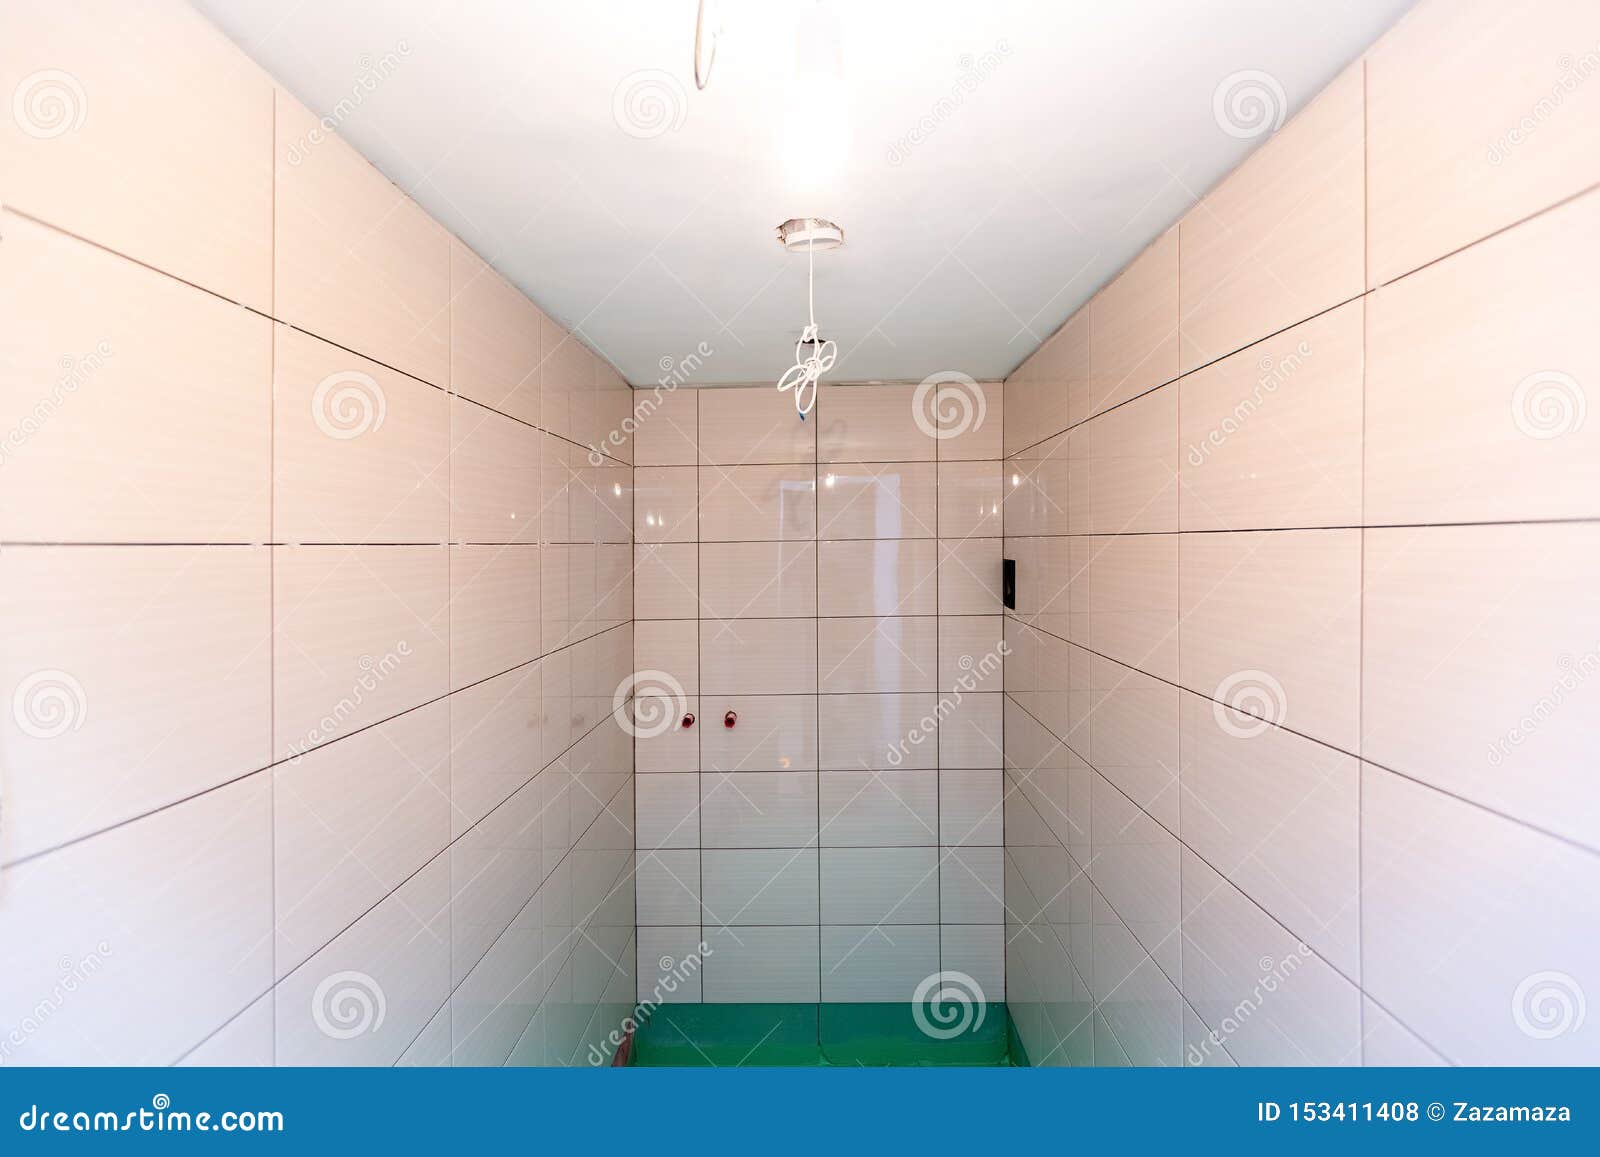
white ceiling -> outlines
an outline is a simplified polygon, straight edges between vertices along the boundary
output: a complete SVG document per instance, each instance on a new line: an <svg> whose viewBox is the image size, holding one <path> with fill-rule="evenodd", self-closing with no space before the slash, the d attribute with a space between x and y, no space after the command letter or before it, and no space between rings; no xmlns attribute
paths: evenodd
<svg viewBox="0 0 1600 1157"><path fill-rule="evenodd" d="M200 8L291 91L321 114L360 93L338 128L364 154L552 315L578 332L640 386L704 343L714 351L695 377L704 383L771 381L788 365L805 310L805 258L783 252L771 230L790 215L827 215L846 228L846 247L817 257L817 306L822 332L841 346L832 380L915 380L942 369L1001 378L1120 267L1265 138L1229 135L1213 113L1219 83L1244 69L1268 73L1282 88L1290 115L1399 17L1411 0L837 0L854 142L844 171L823 190L798 196L777 154L802 2L723 0L723 31L710 87L696 92L690 73L696 0L307 0L195 0ZM677 125L648 138L624 132L613 109L619 88L641 70L663 70L674 79L643 78L665 96ZM920 121L934 128L895 164L889 154Z"/></svg>

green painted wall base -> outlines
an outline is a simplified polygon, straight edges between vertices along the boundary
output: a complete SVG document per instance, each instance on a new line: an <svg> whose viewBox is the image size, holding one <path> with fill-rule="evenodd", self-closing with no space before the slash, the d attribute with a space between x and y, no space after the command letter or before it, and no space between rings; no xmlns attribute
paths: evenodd
<svg viewBox="0 0 1600 1157"><path fill-rule="evenodd" d="M918 1026L910 1003L760 1004L669 1004L656 1007L635 1034L630 1064L642 1067L839 1066L1024 1066L1028 1065L1004 1003L987 1004L982 1020L949 1040L931 1037Z"/></svg>

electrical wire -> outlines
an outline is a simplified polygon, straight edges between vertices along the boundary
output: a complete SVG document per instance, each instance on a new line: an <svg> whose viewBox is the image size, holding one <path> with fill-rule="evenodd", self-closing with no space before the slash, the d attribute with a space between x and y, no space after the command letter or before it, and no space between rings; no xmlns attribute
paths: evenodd
<svg viewBox="0 0 1600 1157"><path fill-rule="evenodd" d="M788 369L775 386L781 393L793 389L796 408L802 421L815 405L820 377L831 369L837 358L837 345L833 340L820 341L815 316L814 291L814 257L816 244L814 236L807 244L808 264L808 323L795 347L796 364ZM809 346L812 351L808 357L802 351Z"/></svg>

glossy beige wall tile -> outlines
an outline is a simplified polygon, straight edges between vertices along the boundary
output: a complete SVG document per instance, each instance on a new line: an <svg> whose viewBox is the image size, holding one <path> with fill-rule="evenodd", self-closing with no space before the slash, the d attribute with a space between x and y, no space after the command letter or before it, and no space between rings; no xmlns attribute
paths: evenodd
<svg viewBox="0 0 1600 1157"><path fill-rule="evenodd" d="M55 547L7 546L0 560L5 649L0 665L11 708L3 717L7 757L5 861L40 852L201 792L270 764L271 597L266 547Z"/></svg>
<svg viewBox="0 0 1600 1157"><path fill-rule="evenodd" d="M1185 372L1215 360L1363 292L1364 183L1363 64L1352 65L1185 216L1180 226L1182 278L1182 367Z"/></svg>
<svg viewBox="0 0 1600 1157"><path fill-rule="evenodd" d="M1133 260L1113 282L1100 291L1089 304L1087 405L1082 415L1072 414L1073 421L1098 413L1179 376L1179 237L1176 228L1165 233Z"/></svg>
<svg viewBox="0 0 1600 1157"><path fill-rule="evenodd" d="M1080 308L1004 382L1003 447L1007 457L1089 416L1089 310Z"/></svg>
<svg viewBox="0 0 1600 1157"><path fill-rule="evenodd" d="M104 5L6 8L0 67L23 110L0 130L6 252L0 392L27 421L3 448L0 572L8 650L0 671L11 711L0 919L5 993L34 1007L53 990L28 945L73 941L101 994L29 1041L29 1059L66 1063L570 1063L630 1007L635 980L632 745L611 708L633 669L631 390L610 365L546 317L182 5L159 0L131 24ZM342 1037L322 1030L364 995L385 1009L381 1026ZM133 155L113 196L81 173ZM27 120L66 112L55 136ZM697 614L692 534L687 614Z"/></svg>
<svg viewBox="0 0 1600 1157"><path fill-rule="evenodd" d="M698 406L698 451L700 463L729 465L777 464L814 462L817 458L817 421L800 421L792 408L774 405L774 391L768 388L709 389L700 395Z"/></svg>
<svg viewBox="0 0 1600 1157"><path fill-rule="evenodd" d="M1358 525L1362 520L1364 444L1371 463L1372 442L1363 437L1363 302L1350 302L1204 368L1177 383L1178 431L1178 507L1181 529L1209 531Z"/></svg>
<svg viewBox="0 0 1600 1157"><path fill-rule="evenodd" d="M1225 1044L1228 1055L1241 1065L1353 1065L1361 1063L1361 991L1313 951L1308 950L1237 889L1210 869L1200 858L1186 851L1183 866L1184 996L1210 1030L1228 1032ZM1262 1000L1249 1018L1229 1017L1233 1010L1263 983L1263 977L1273 978L1273 1000Z"/></svg>
<svg viewBox="0 0 1600 1157"><path fill-rule="evenodd" d="M1600 181L1600 94L1585 83L1600 36L1600 15L1584 0L1546 0L1534 5L1503 6L1488 0L1448 3L1433 0L1419 5L1370 51L1367 62L1369 180L1368 285L1380 285L1540 211Z"/></svg>
<svg viewBox="0 0 1600 1157"><path fill-rule="evenodd" d="M817 620L769 619L743 619L727 621L704 619L699 624L700 685L707 695L767 695L814 694L817 690L818 644Z"/></svg>
<svg viewBox="0 0 1600 1157"><path fill-rule="evenodd" d="M1361 699L1362 544L1359 530L1313 530L1181 535L1179 613L1180 683L1190 690L1240 710L1258 720L1277 724L1350 752L1357 752Z"/></svg>
<svg viewBox="0 0 1600 1157"><path fill-rule="evenodd" d="M1598 982L1592 936L1600 893L1600 862L1588 852L1382 769L1364 765L1362 788L1362 929L1365 988L1427 1044L1455 1064L1595 1064L1594 1040L1576 1028L1575 1009Z"/></svg>
<svg viewBox="0 0 1600 1157"><path fill-rule="evenodd" d="M536 307L460 241L450 239L450 389L472 400L536 426L541 424L541 329L544 319Z"/></svg>
<svg viewBox="0 0 1600 1157"><path fill-rule="evenodd" d="M0 492L0 536L7 541L158 542L261 542L267 538L272 403L270 322L250 312L96 247L8 212L0 215L7 259L0 263L0 307L8 321L0 335L0 400L10 416L0 458L6 481Z"/></svg>
<svg viewBox="0 0 1600 1157"><path fill-rule="evenodd" d="M1163 388L1096 417L1071 432L1069 454L1074 465L1082 464L1078 476L1087 480L1086 531L1092 534L1116 534L1175 531L1178 522L1177 391Z"/></svg>
<svg viewBox="0 0 1600 1157"><path fill-rule="evenodd" d="M375 547L303 546L273 548L273 607L274 757L283 759L446 694L448 687L448 563L446 547Z"/></svg>
<svg viewBox="0 0 1600 1157"><path fill-rule="evenodd" d="M1312 1064L1581 1063L1595 1052L1571 1031L1592 954L1583 874L1600 843L1600 804L1581 769L1593 738L1596 623L1579 591L1597 556L1591 377L1581 271L1599 236L1588 87L1600 25L1586 6L1558 0L1518 9L1424 0L1361 60L1353 63L1015 371L1005 384L1004 555L1017 561L1017 607L1005 615L1006 975L1014 1020L1031 1054L1079 1064ZM1158 266L1181 292L1182 348L1175 368L1108 395L1106 366L1163 357ZM1163 942L1179 877L1184 921L1177 961ZM1049 903L1073 894L1076 866L1087 864L1092 902ZM1270 980L1272 1012L1236 1015ZM1154 258L1176 232L1176 257Z"/></svg>
<svg viewBox="0 0 1600 1157"><path fill-rule="evenodd" d="M164 1065L176 1060L272 985L272 797L266 775L253 775L57 852L7 869L4 909L0 911L0 957L7 983L0 987L0 1014L9 1025L22 1025L62 981L64 952L76 974L88 977L10 1057L21 1063Z"/></svg>
<svg viewBox="0 0 1600 1157"><path fill-rule="evenodd" d="M453 541L485 543L528 543L541 541L541 435L536 429L458 397L451 397L451 521L450 536ZM558 528L546 541L591 542L595 540L595 501L580 475L569 482L570 535L561 539Z"/></svg>
<svg viewBox="0 0 1600 1157"><path fill-rule="evenodd" d="M1258 728L1251 719L1202 696L1181 694L1181 839L1212 868L1347 976L1359 979L1359 779L1357 759L1277 727Z"/></svg>
<svg viewBox="0 0 1600 1157"><path fill-rule="evenodd" d="M647 405L649 409L642 413L634 440L637 467L697 465L697 435L699 391L694 389L676 389L662 394L645 393L641 399L641 408Z"/></svg>
<svg viewBox="0 0 1600 1157"><path fill-rule="evenodd" d="M940 621L934 616L872 618L828 618L817 621L817 663L821 677L821 690L826 693L857 693L933 691L936 685Z"/></svg>
<svg viewBox="0 0 1600 1157"><path fill-rule="evenodd" d="M1001 498L1002 494L1001 465L997 460L966 462L941 462L938 469L938 534L942 538L997 537L1001 532Z"/></svg>
<svg viewBox="0 0 1600 1157"><path fill-rule="evenodd" d="M953 380L917 386L826 387L805 424L769 389L679 391L643 421L639 467L638 535L680 539L636 546L639 592L635 667L663 672L683 689L648 701L644 715L667 726L639 742L642 941L692 950L697 941L664 932L703 935L722 954L726 928L772 939L758 951L711 969L687 1000L788 999L796 992L825 999L902 1000L940 959L941 923L962 931L951 947L983 975L992 1000L1004 993L1000 860L1003 703L999 693L1002 398L998 386ZM846 960L849 945L880 918L905 948ZM640 998L651 996L656 963L647 960L638 972ZM944 847L966 858L940 872Z"/></svg>
<svg viewBox="0 0 1600 1157"><path fill-rule="evenodd" d="M1365 532L1365 592L1361 754L1371 761L1593 848L1600 848L1600 787L1591 776L1576 773L1592 752L1600 688L1591 678L1600 667L1600 617L1589 580L1600 546L1600 527L1588 523L1374 529Z"/></svg>
<svg viewBox="0 0 1600 1157"><path fill-rule="evenodd" d="M12 95L15 114L0 124L0 199L5 205L214 293L264 312L272 306L273 84L241 52L189 6L167 3L131 8L95 3L21 0L0 13L0 87ZM115 173L114 195L108 195L107 173Z"/></svg>
<svg viewBox="0 0 1600 1157"><path fill-rule="evenodd" d="M933 615L938 609L938 552L934 540L880 540L857 542L818 542L818 607L821 614L831 616Z"/></svg>
<svg viewBox="0 0 1600 1157"><path fill-rule="evenodd" d="M286 326L273 325L273 444L272 533L276 541L294 543L398 543L443 542L449 537L451 496L450 399L442 390Z"/></svg>
<svg viewBox="0 0 1600 1157"><path fill-rule="evenodd" d="M450 683L453 690L495 675L537 658L541 652L540 590L541 562L539 546L519 545L453 545L449 547L449 620Z"/></svg>
<svg viewBox="0 0 1600 1157"><path fill-rule="evenodd" d="M712 465L699 468L699 538L700 542L786 540L812 540L817 534L817 482L814 466L756 466L728 467Z"/></svg>
<svg viewBox="0 0 1600 1157"><path fill-rule="evenodd" d="M935 457L942 462L967 461L995 462L1002 457L1004 414L1003 382L971 382L963 376L933 384L918 403L919 411L925 415L931 413L938 440Z"/></svg>
<svg viewBox="0 0 1600 1157"><path fill-rule="evenodd" d="M450 334L450 238L443 228L343 141L326 135L311 112L281 90L277 93L274 180L274 314L281 319L442 387L449 386ZM320 143L306 147L313 136L322 136Z"/></svg>
<svg viewBox="0 0 1600 1157"><path fill-rule="evenodd" d="M926 394L925 411L920 420L916 403L917 386L825 386L820 389L817 402L818 438L817 455L820 462L877 462L935 460L937 447L934 433L940 428L931 410L937 399L936 391Z"/></svg>
<svg viewBox="0 0 1600 1157"><path fill-rule="evenodd" d="M1546 213L1374 292L1368 316L1367 519L1373 524L1595 517L1600 511L1600 421L1584 421L1591 399L1599 404L1600 359L1587 332L1590 318L1583 270L1600 250L1600 198L1598 192Z"/></svg>
<svg viewBox="0 0 1600 1157"><path fill-rule="evenodd" d="M864 539L931 538L937 534L939 515L937 466L933 463L909 462L905 463L842 463L818 467L818 537L825 539Z"/></svg>
<svg viewBox="0 0 1600 1157"><path fill-rule="evenodd" d="M450 840L450 706L439 701L352 736L348 742L327 745L273 769L275 960L279 979L310 957L446 847Z"/></svg>
<svg viewBox="0 0 1600 1157"><path fill-rule="evenodd" d="M1179 535L1154 534L1089 538L1088 543L1087 635L1089 648L1122 663L1174 682L1178 675L1179 610Z"/></svg>

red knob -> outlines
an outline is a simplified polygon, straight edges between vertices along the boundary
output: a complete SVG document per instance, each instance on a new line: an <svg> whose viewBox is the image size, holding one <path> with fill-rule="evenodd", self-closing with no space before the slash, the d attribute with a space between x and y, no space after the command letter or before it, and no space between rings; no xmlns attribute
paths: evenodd
<svg viewBox="0 0 1600 1157"><path fill-rule="evenodd" d="M695 722L695 715L692 713L687 713L683 716L682 723L682 727L686 729L693 726Z"/></svg>
<svg viewBox="0 0 1600 1157"><path fill-rule="evenodd" d="M724 727L730 729L734 727L737 720L737 716L736 712L732 710L728 710L725 715L724 720Z"/></svg>

